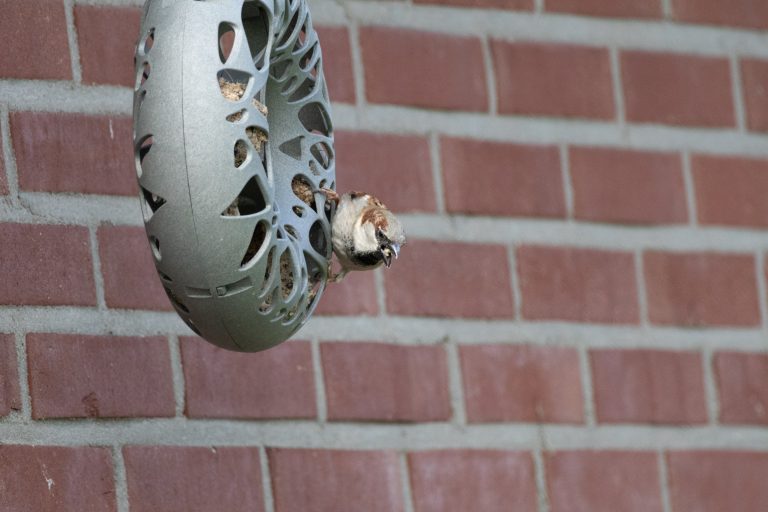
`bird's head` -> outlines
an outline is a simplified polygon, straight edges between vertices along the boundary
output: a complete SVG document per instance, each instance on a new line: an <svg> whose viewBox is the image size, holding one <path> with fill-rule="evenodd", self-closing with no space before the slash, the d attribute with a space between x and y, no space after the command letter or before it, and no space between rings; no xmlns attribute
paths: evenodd
<svg viewBox="0 0 768 512"><path fill-rule="evenodd" d="M393 259L397 259L401 248L406 242L406 237L402 224L389 209L374 197L366 195L364 199L366 201L360 211L360 215L353 236L355 251L367 258L373 258L379 265L382 261L386 267L390 267Z"/></svg>

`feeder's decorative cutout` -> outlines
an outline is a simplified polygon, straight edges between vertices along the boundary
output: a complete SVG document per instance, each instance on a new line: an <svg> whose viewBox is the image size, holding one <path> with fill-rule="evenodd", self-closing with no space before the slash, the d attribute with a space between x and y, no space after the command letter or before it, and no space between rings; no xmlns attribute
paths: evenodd
<svg viewBox="0 0 768 512"><path fill-rule="evenodd" d="M287 339L310 317L325 287L331 251L329 214L320 187L335 188L335 173L332 127L320 45L305 0L146 0L142 17L141 35L136 52L136 76L133 119L136 166L146 230L159 276L176 311L194 332L220 347L251 352L266 349Z"/></svg>

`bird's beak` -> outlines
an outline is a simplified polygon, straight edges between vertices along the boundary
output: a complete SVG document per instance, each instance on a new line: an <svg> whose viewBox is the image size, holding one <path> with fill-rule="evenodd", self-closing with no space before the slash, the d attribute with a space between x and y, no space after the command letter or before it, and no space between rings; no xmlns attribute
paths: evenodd
<svg viewBox="0 0 768 512"><path fill-rule="evenodd" d="M390 247L393 253L394 253L395 259L397 259L399 255L400 245L394 242L390 244Z"/></svg>
<svg viewBox="0 0 768 512"><path fill-rule="evenodd" d="M400 246L395 243L390 243L380 250L385 266L388 268L391 266L392 260L392 255L396 259L398 258Z"/></svg>

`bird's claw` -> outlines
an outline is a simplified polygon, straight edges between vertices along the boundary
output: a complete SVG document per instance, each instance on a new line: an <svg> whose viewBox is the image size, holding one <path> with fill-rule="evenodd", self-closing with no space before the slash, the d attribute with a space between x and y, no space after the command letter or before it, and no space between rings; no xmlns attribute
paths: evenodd
<svg viewBox="0 0 768 512"><path fill-rule="evenodd" d="M326 200L330 202L334 203L334 205L338 206L340 199L338 193L331 189L327 188L320 188L316 191L325 196Z"/></svg>

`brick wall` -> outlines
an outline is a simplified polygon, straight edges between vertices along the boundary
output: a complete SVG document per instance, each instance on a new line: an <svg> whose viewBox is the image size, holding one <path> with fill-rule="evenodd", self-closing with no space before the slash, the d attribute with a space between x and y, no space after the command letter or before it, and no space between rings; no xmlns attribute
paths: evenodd
<svg viewBox="0 0 768 512"><path fill-rule="evenodd" d="M326 292L316 317L292 341L262 354L244 355L220 351L196 339L172 311L152 268L137 202L130 145L132 48L137 33L140 0L2 0L0 72L0 510L352 512L565 511L768 511L768 320L766 254L768 250L768 5L762 0L480 0L313 1L335 111L339 187L371 189L402 214L411 242L391 270L352 275Z"/></svg>

